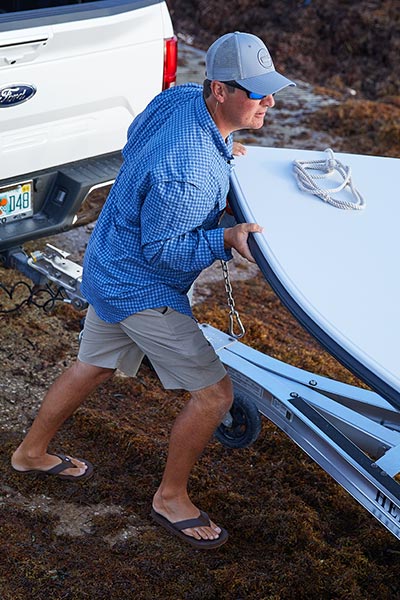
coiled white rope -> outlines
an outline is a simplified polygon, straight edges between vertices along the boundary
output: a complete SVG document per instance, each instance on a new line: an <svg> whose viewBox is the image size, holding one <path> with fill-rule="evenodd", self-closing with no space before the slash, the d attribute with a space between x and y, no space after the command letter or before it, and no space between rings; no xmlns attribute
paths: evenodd
<svg viewBox="0 0 400 600"><path fill-rule="evenodd" d="M305 161L295 160L293 162L294 173L299 187L302 191L308 192L319 197L324 201L336 207L341 209L360 210L365 208L366 204L364 199L360 193L353 184L351 177L351 171L350 167L344 165L335 158L332 150L329 148L324 151L328 153L328 157L324 160ZM337 188L323 189L316 185L315 180L326 178L336 170L344 180ZM355 200L351 201L331 197L340 192L346 188L348 186ZM310 170L322 171L322 174L309 174Z"/></svg>

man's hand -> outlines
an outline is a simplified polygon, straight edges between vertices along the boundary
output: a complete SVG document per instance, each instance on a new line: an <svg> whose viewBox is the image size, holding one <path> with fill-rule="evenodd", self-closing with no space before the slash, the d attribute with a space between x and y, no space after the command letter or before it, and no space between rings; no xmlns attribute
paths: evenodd
<svg viewBox="0 0 400 600"><path fill-rule="evenodd" d="M230 228L226 228L224 231L224 242L225 248L233 248L242 256L251 262L256 262L252 256L247 242L249 233L263 232L263 228L257 224L253 223L242 223Z"/></svg>
<svg viewBox="0 0 400 600"><path fill-rule="evenodd" d="M233 144L233 149L232 154L235 156L242 156L246 154L247 150L245 146L242 143L234 141Z"/></svg>

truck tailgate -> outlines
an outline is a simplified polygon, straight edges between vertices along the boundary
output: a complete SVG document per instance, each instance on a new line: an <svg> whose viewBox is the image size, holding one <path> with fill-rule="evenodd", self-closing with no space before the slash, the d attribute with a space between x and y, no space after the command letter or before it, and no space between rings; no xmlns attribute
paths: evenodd
<svg viewBox="0 0 400 600"><path fill-rule="evenodd" d="M128 2L121 0L120 11L116 10L117 2L95 2L85 5L67 7L75 14L72 20L66 18L65 10L52 16L52 9L20 12L15 27L1 32L0 59L0 119L0 151L1 179L15 177L28 171L36 171L69 162L109 153L121 149L125 142L127 129L131 121L162 88L164 39L173 35L170 19L164 2ZM14 103L6 99L22 91L22 85L33 90L31 97L24 102ZM113 10L98 11L101 4L113 4ZM34 12L44 14L42 19L28 18ZM126 10L129 4L134 10Z"/></svg>

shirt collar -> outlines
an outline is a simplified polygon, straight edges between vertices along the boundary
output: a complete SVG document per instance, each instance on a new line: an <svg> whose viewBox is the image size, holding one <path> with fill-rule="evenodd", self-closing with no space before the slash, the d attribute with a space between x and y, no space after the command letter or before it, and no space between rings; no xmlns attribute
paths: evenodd
<svg viewBox="0 0 400 600"><path fill-rule="evenodd" d="M196 114L200 124L203 129L210 134L219 152L225 159L228 162L233 159L232 151L233 147L233 137L231 133L225 141L210 114L203 97L202 95L196 99Z"/></svg>

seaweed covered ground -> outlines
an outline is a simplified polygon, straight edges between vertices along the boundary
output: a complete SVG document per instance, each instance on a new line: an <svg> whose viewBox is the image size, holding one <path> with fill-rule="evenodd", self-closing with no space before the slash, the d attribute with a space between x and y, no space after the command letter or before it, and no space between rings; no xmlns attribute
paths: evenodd
<svg viewBox="0 0 400 600"><path fill-rule="evenodd" d="M177 32L196 46L204 50L220 35L230 31L247 31L261 37L270 49L276 68L298 82L303 81L313 85L319 92L336 98L337 102L309 114L307 103L304 104L304 122L316 131L327 131L342 138L336 141L335 150L348 152L386 156L400 156L400 12L397 0L364 0L357 2L349 0L291 0L267 2L263 0L232 0L228 3L205 0L168 0ZM302 140L298 140L297 147L303 148Z"/></svg>
<svg viewBox="0 0 400 600"><path fill-rule="evenodd" d="M82 484L19 475L10 469L9 457L32 421L49 383L75 359L82 313L58 301L49 313L38 307L50 299L44 293L33 302L1 316L0 451L0 600L400 600L398 577L400 543L274 425L262 418L262 431L252 447L230 450L213 438L193 472L189 488L197 504L230 532L230 542L216 551L204 554L176 541L149 519L150 503L164 465L170 427L188 395L163 391L150 367L144 363L135 379L118 375L98 389L57 434L51 449L84 457L95 463L95 477ZM179 38L202 50L219 34L233 29L250 30L268 39L278 67L312 85L312 90L299 84L296 102L287 99L296 118L296 135L290 136L291 120L278 110L272 116L273 144L319 147L322 134L338 150L400 157L398 66L399 13L394 2L301 2L254 2L235 0L228 4L200 1L169 0ZM319 346L288 313L256 268L251 269L236 257L232 270L235 301L247 330L243 343L298 367L356 385L363 385ZM225 291L220 271L215 267L195 285L195 317L226 332L228 320ZM11 309L28 298L27 280L12 271L0 269L0 308ZM97 192L79 219L79 227L71 236L79 260L82 231L87 235L105 194ZM257 143L257 132L248 132L242 141ZM182 52L179 69L188 68ZM4 291L14 289L11 300Z"/></svg>
<svg viewBox="0 0 400 600"><path fill-rule="evenodd" d="M2 364L9 378L15 376L24 385L6 395L8 401L24 406L31 399L30 408L1 432L0 465L0 521L1 533L0 596L2 600L83 599L265 599L276 600L319 599L383 600L397 598L400 543L270 422L263 418L262 431L252 447L231 450L212 440L194 471L190 488L196 502L229 530L230 540L223 548L206 554L182 545L155 525L149 517L150 499L158 483L166 456L168 436L173 419L187 398L185 393L163 392L153 372L144 364L135 380L118 375L98 390L59 431L52 448L90 459L96 466L96 475L84 484L61 482L51 478L37 479L11 472L8 458L34 413L37 400L55 374L69 364L78 344L79 313L67 306L61 306L49 317L33 305L3 319ZM260 274L247 279L235 279L234 290L238 308L245 308L246 344L302 368L355 384L359 383L308 336L284 308ZM224 331L228 323L222 282L213 282L202 289L205 299L194 307L197 318ZM13 361L20 371L12 372Z"/></svg>

